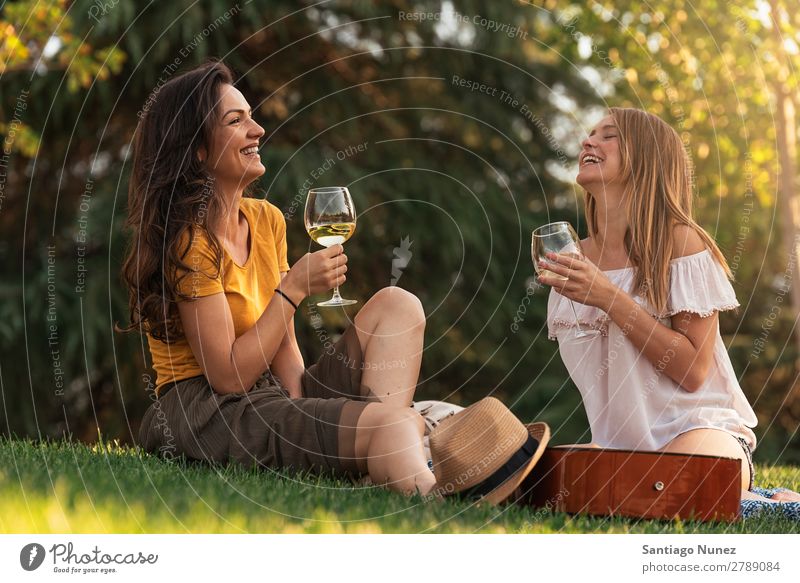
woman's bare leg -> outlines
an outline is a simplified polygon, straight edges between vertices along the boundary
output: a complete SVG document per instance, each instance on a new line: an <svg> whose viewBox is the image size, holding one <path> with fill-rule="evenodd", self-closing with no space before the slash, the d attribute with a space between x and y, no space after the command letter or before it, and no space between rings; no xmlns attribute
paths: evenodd
<svg viewBox="0 0 800 583"><path fill-rule="evenodd" d="M742 465L742 497L746 499L758 499L751 496L758 496L748 491L750 479L750 471L747 457L740 443L733 435L722 430L707 428L701 428L688 431L679 435L658 451L666 452L690 454L711 455L736 458L740 460Z"/></svg>
<svg viewBox="0 0 800 583"><path fill-rule="evenodd" d="M424 422L421 416L410 408L406 407L402 408L382 403L371 403L366 406L358 418L355 437L355 454L360 471L368 473L374 484L386 485L389 489L407 494L429 494L435 485L435 479L428 467L422 444Z"/></svg>
<svg viewBox="0 0 800 583"><path fill-rule="evenodd" d="M742 466L742 492L741 496L743 500L756 500L769 503L777 503L781 501L800 501L800 496L795 492L776 492L771 499L747 490L750 480L750 470L746 455L738 441L730 434L725 431L707 428L688 431L676 437L659 451L690 454L703 454L737 458L741 460Z"/></svg>
<svg viewBox="0 0 800 583"><path fill-rule="evenodd" d="M418 380L421 362L425 324L425 314L418 298L405 290L395 287L387 287L380 290L368 301L355 318L355 324L363 355L362 392L369 400L408 408L412 403Z"/></svg>
<svg viewBox="0 0 800 583"><path fill-rule="evenodd" d="M747 490L743 489L742 492L742 500L756 500L764 502L773 503L777 503L777 501L773 499L768 498Z"/></svg>

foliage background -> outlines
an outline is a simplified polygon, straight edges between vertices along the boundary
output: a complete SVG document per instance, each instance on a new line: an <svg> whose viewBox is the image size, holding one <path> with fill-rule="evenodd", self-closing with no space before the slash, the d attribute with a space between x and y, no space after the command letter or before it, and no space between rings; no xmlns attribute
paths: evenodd
<svg viewBox="0 0 800 583"><path fill-rule="evenodd" d="M786 298L786 277L796 262L784 251L777 181L776 127L769 80L777 78L794 94L798 28L791 11L779 6L785 41L773 45L768 3L609 2L330 1L326 2L240 1L155 2L58 0L47 4L30 1L4 3L0 13L0 132L4 136L0 185L0 349L1 433L38 437L69 435L91 443L101 434L130 444L148 404L149 353L141 337L113 333L113 322L126 322L126 296L118 275L128 237L124 230L130 143L138 115L153 87L210 56L222 57L240 76L239 84L267 132L263 158L268 170L257 188L287 214L291 262L311 247L300 218L307 184L349 184L360 212L358 233L346 248L351 262L346 294L363 300L392 281L392 262L403 239L411 240L411 258L396 283L421 297L429 317L419 398L443 398L466 404L491 392L508 402L520 416L549 421L557 444L591 439L579 396L545 331L546 289L533 292L529 232L544 221L570 220L585 237L581 193L574 185L574 158L587 129L608 105L633 105L660 114L682 133L696 166L697 216L718 242L734 268L741 313L721 315L721 329L743 388L759 416L757 460L800 463L796 344L792 340L797 314ZM319 356L322 344L307 307L295 319L307 361ZM352 313L322 313L329 334L341 331ZM486 85L486 91L470 91L459 79Z"/></svg>

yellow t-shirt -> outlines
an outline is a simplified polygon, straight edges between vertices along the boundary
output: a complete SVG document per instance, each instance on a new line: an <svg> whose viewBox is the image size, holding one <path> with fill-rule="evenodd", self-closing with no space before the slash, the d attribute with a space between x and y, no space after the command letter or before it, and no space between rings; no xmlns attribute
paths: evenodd
<svg viewBox="0 0 800 583"><path fill-rule="evenodd" d="M253 327L269 303L280 280L280 273L288 271L285 219L279 209L265 200L242 198L240 208L249 224L251 242L250 253L244 265L238 265L223 247L220 271L216 274L211 247L206 237L196 228L191 245L184 261L192 270L177 284L181 292L194 298L198 298L224 292L229 305L237 338ZM185 337L170 344L155 339L148 334L148 343L156 375L156 395L164 384L204 374Z"/></svg>

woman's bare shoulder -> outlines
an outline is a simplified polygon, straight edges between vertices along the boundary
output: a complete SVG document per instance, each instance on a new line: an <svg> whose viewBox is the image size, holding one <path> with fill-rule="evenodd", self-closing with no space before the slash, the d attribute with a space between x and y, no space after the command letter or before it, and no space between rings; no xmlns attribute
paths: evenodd
<svg viewBox="0 0 800 583"><path fill-rule="evenodd" d="M696 254L702 252L707 248L704 241L695 228L688 225L676 225L673 229L673 240L672 259Z"/></svg>

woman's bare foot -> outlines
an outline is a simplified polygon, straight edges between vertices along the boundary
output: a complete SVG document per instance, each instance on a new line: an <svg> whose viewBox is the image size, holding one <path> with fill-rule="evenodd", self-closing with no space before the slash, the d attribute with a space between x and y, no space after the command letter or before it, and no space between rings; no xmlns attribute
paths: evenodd
<svg viewBox="0 0 800 583"><path fill-rule="evenodd" d="M777 503L776 500L765 497L747 490L742 490L742 497L741 495L742 500L754 500L762 502Z"/></svg>
<svg viewBox="0 0 800 583"><path fill-rule="evenodd" d="M800 502L800 493L795 492L790 490L780 491L774 493L771 500L773 501L796 502Z"/></svg>
<svg viewBox="0 0 800 583"><path fill-rule="evenodd" d="M759 494L745 490L742 490L742 500L754 500L773 503L782 502L800 502L800 494L790 490L775 492L771 498L768 498Z"/></svg>

